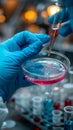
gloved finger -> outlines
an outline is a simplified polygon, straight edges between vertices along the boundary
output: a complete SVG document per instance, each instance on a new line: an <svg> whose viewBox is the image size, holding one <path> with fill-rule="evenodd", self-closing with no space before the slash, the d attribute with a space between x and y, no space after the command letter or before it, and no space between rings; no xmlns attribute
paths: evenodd
<svg viewBox="0 0 73 130"><path fill-rule="evenodd" d="M50 36L46 34L42 34L34 33L36 34L32 34L32 38L33 36L32 40L30 36L29 36L28 42L26 38L26 46L27 46L32 43L38 40L41 40L39 41L43 42L43 44L47 43L50 39ZM23 49L25 47L24 44L21 48ZM27 43L28 43L28 44L27 45Z"/></svg>
<svg viewBox="0 0 73 130"><path fill-rule="evenodd" d="M62 26L61 27L59 31L59 34L65 37L66 36L72 33L71 24L70 26L70 21L68 21Z"/></svg>
<svg viewBox="0 0 73 130"><path fill-rule="evenodd" d="M45 34L42 35L41 33L39 37L38 37L34 34L28 31L25 31L18 33L15 35L13 36L15 37L13 37L7 41L5 42L7 42L6 45L10 48L17 48L18 51L20 49L17 47L23 48L25 45L25 47L32 43L33 42L37 41L38 39L42 39L43 43L44 43L49 40L49 36ZM16 50L15 49L15 51L16 51Z"/></svg>
<svg viewBox="0 0 73 130"><path fill-rule="evenodd" d="M69 7L73 6L73 0L62 0L63 3L65 7Z"/></svg>
<svg viewBox="0 0 73 130"><path fill-rule="evenodd" d="M50 36L46 34L40 34L36 33L35 35L36 35L38 39L39 37L40 41L43 41L41 42L45 43L49 42L50 38Z"/></svg>
<svg viewBox="0 0 73 130"><path fill-rule="evenodd" d="M66 9L62 10L57 13L53 15L48 18L48 22L51 24L56 24L60 22L64 22L68 20L69 20L68 11L67 7Z"/></svg>
<svg viewBox="0 0 73 130"><path fill-rule="evenodd" d="M26 60L33 57L35 55L41 50L43 46L42 47L43 44L44 43L39 40L36 41L32 44L31 44L27 47L23 49L21 50L23 51L19 51L13 52L12 56L13 54L14 56L15 61L16 59L16 64L19 65L20 65Z"/></svg>

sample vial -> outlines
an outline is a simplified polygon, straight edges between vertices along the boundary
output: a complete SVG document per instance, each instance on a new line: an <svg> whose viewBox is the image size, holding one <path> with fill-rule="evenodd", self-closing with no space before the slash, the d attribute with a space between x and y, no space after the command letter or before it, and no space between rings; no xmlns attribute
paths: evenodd
<svg viewBox="0 0 73 130"><path fill-rule="evenodd" d="M73 106L65 106L64 109L64 130L73 130Z"/></svg>
<svg viewBox="0 0 73 130"><path fill-rule="evenodd" d="M56 125L60 125L62 116L62 111L60 110L53 110L52 115L53 113L53 120L52 120L55 126Z"/></svg>
<svg viewBox="0 0 73 130"><path fill-rule="evenodd" d="M38 96L34 96L36 97L33 97L32 102L32 107L34 108L32 108L34 120L35 122L39 122L41 120L42 108L42 97Z"/></svg>
<svg viewBox="0 0 73 130"><path fill-rule="evenodd" d="M53 107L53 101L51 97L50 99L48 94L50 93L46 92L45 93L45 98L43 102L44 110L43 108L44 114L44 119L48 121L52 121L52 112L54 108Z"/></svg>
<svg viewBox="0 0 73 130"><path fill-rule="evenodd" d="M60 110L60 88L56 86L53 88L53 95L54 107L55 110Z"/></svg>

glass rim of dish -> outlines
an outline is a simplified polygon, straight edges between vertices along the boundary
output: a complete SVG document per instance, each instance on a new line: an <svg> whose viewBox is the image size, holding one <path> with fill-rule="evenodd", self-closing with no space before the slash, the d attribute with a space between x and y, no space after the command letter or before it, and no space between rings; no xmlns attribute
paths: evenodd
<svg viewBox="0 0 73 130"><path fill-rule="evenodd" d="M56 51L52 51L50 52L51 54L49 54L49 51L47 50L41 51L39 54L44 54L44 55L42 55L42 57L34 57L31 60L33 60L33 61L38 61L39 58L41 59L45 59L45 57L43 58L43 57L46 53L49 54L48 57L46 57L47 60L49 58L49 59L56 59L59 63L63 64L65 67L66 68L66 71L69 70L69 67L70 67L70 61L69 58L63 54L62 54ZM25 72L31 75L31 78L32 76L37 76L42 78L46 78L47 77L39 74L35 74L35 73L29 71L24 67L25 65L24 64L25 62L22 64L22 68ZM50 55L53 54L53 55L60 56L61 58L64 58L66 60L67 63L67 65L61 61L55 58L50 58ZM50 77L51 78L53 79L53 78L56 79L57 76L60 76L60 74L62 74L62 72L56 75L56 77ZM30 63L31 66L31 63ZM27 60L28 61L28 60ZM49 77L48 78L49 78ZM51 80L51 79L50 79Z"/></svg>

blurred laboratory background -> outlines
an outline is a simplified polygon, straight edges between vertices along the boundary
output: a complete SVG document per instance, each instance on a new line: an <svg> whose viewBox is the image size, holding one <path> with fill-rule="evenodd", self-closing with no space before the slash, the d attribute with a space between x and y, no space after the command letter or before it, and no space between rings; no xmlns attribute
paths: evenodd
<svg viewBox="0 0 73 130"><path fill-rule="evenodd" d="M16 33L24 30L28 30L34 33L45 33L49 34L50 26L48 22L48 17L55 13L56 9L56 6L52 5L50 5L50 1L48 0L42 0L44 1L38 0L33 1L35 0L0 0L0 42L1 42L7 39L12 36ZM54 49L63 53L69 57L72 65L73 61L73 35L70 35L66 37L58 36L57 40L55 42Z"/></svg>
<svg viewBox="0 0 73 130"><path fill-rule="evenodd" d="M41 86L32 86L28 88L27 86L23 89L18 90L12 97L8 103L9 103L8 106L10 111L8 119L16 120L15 121L16 125L17 126L10 130L21 130L19 129L25 130L63 130L64 126L64 119L63 110L64 106L72 106L73 104L73 67L72 69L69 73L69 77L70 79L68 82L67 79L63 80L62 82L58 84L54 84L51 88L51 96L53 100L45 101L45 98L47 98L49 93L48 94L47 89L44 85L41 89ZM56 10L56 6L54 5L50 5L50 1L48 0L0 0L0 42L2 42L6 40L15 34L19 32L24 30L28 30L34 33L43 33L50 34L50 25L48 22L48 17L49 17L54 14ZM71 65L72 67L73 65L73 34L66 37L58 36L55 42L54 47L53 49L60 52L64 54L70 59ZM41 113L43 110L46 116L41 119L43 119L48 120L46 121L45 121L42 120L41 123L39 118L37 118L33 121L32 113L29 113L30 110L31 112L33 108L35 114L36 113L40 113L41 115L44 113ZM55 126L57 126L58 127L52 129L52 123L50 124L51 123L46 122L49 120L49 122L52 120L52 116L53 116L53 122ZM44 48L44 49L48 49L49 42L47 44ZM42 109L43 103L45 107L43 108ZM22 120L22 116L25 120L25 121ZM22 125L22 122L25 122L25 124ZM53 102L51 101L54 101L54 105L53 107ZM5 127L5 123L3 127L4 129ZM31 124L33 124L33 129ZM54 110L58 110L57 111L53 111ZM38 127L34 127L34 125L36 126ZM62 129L61 128L60 126L62 126ZM53 113L53 115L52 115L52 111ZM73 130L73 125L72 128ZM38 107L37 105L38 103ZM16 117L15 115L16 113ZM62 118L61 116L62 114Z"/></svg>

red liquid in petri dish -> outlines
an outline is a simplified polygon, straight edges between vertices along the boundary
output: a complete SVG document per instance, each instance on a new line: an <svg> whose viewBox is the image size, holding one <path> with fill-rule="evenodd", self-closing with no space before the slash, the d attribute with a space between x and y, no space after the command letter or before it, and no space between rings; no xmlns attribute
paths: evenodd
<svg viewBox="0 0 73 130"><path fill-rule="evenodd" d="M56 83L64 79L65 77L65 73L64 75L60 75L57 79L49 80L36 79L30 77L26 75L25 76L30 82L40 85L46 85Z"/></svg>

